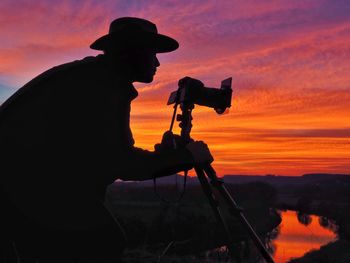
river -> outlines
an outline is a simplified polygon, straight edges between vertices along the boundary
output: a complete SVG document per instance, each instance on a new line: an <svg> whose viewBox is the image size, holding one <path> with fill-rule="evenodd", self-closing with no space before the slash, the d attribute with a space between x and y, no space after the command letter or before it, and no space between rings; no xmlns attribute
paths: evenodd
<svg viewBox="0 0 350 263"><path fill-rule="evenodd" d="M299 258L309 251L313 250L317 250L322 246L337 239L336 231L337 226L333 221L326 218L314 215L301 214L294 211L288 210L279 212L282 220L280 225L270 234L266 241L276 263L283 263L287 262L293 258ZM205 262L215 263L222 262L220 259L227 255L226 246L209 251L207 259ZM255 248L250 248L246 257L243 257L243 262L265 262L261 257ZM241 252L237 252L240 254L245 254ZM228 260L227 262L232 262L234 261Z"/></svg>
<svg viewBox="0 0 350 263"><path fill-rule="evenodd" d="M278 236L272 241L274 249L274 258L277 263L281 263L286 262L292 258L300 257L310 250L317 250L323 245L335 240L337 238L335 233L336 225L331 221L326 219L326 218L313 215L298 215L296 211L281 211L282 222L278 228Z"/></svg>

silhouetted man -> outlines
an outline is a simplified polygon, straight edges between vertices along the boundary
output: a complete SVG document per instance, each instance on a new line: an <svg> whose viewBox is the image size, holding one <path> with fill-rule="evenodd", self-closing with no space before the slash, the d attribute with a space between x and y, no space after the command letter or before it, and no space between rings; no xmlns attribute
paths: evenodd
<svg viewBox="0 0 350 263"><path fill-rule="evenodd" d="M55 67L39 75L21 88L1 106L1 176L2 205L6 215L2 220L2 230L6 239L22 258L28 261L36 259L44 260L61 259L84 262L116 262L125 247L125 239L123 231L103 205L106 187L118 178L124 180L143 180L169 175L184 169L192 168L195 163L211 161L212 157L206 145L202 142L194 142L184 148L162 152L151 152L134 147L134 142L129 125L130 103L138 94L132 83L137 82L151 83L159 63L155 53L170 52L178 48L176 40L158 33L155 25L147 20L135 18L118 18L111 23L109 33L95 41L90 47L105 53L94 57L90 57Z"/></svg>

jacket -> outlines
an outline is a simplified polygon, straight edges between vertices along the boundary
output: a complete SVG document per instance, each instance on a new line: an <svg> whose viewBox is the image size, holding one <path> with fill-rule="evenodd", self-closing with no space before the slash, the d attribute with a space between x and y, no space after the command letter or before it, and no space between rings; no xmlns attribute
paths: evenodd
<svg viewBox="0 0 350 263"><path fill-rule="evenodd" d="M117 179L128 180L144 180L172 174L193 167L193 160L191 155L185 148L161 153L152 152L134 147L134 142L129 123L130 119L130 104L138 94L132 83L128 83L108 62L103 54L57 66L36 77L21 88L0 107L0 140L2 152L3 171L1 181L4 193L16 211L35 224L52 229L89 229L111 224L111 218L102 206L106 187Z"/></svg>

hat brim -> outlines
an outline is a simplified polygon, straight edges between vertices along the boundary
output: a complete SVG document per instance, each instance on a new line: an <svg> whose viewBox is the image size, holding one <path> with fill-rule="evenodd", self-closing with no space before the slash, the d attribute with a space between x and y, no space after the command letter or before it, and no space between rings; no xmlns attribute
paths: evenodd
<svg viewBox="0 0 350 263"><path fill-rule="evenodd" d="M179 47L179 43L174 39L165 35L153 33L146 33L135 35L127 35L123 36L116 33L108 34L103 36L99 38L90 45L90 48L96 50L106 50L112 48L116 48L132 46L143 47L154 47L157 53L162 53L171 52L175 50Z"/></svg>

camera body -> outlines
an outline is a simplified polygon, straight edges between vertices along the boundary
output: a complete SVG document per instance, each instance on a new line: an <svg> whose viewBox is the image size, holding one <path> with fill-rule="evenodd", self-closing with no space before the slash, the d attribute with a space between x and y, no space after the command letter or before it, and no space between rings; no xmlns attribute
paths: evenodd
<svg viewBox="0 0 350 263"><path fill-rule="evenodd" d="M220 89L214 88L209 88L204 86L203 83L198 80L186 77L179 81L179 89L171 93L167 103L167 105L173 104L190 103L208 107L214 108L217 113L220 114L224 113L226 109L231 106L232 92L232 77L226 79L222 81Z"/></svg>

